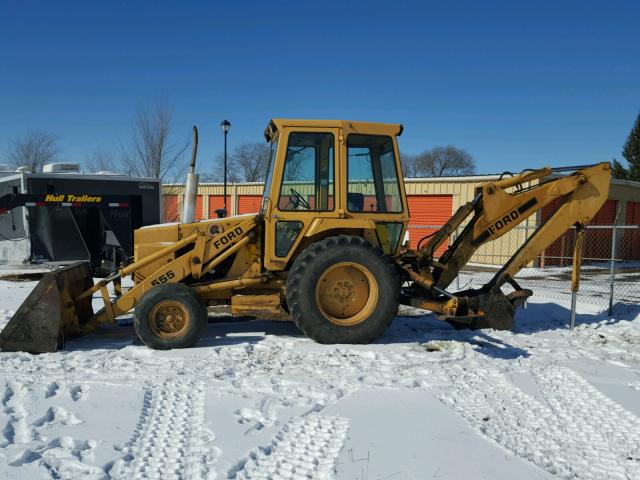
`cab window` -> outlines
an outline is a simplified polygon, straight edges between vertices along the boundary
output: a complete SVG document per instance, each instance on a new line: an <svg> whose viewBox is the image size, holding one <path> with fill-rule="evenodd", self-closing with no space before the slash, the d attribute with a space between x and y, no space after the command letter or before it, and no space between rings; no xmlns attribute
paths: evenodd
<svg viewBox="0 0 640 480"><path fill-rule="evenodd" d="M333 210L334 206L334 136L330 133L305 133L290 133L288 141L285 160L284 170L278 204L278 209L282 211L322 211Z"/></svg>
<svg viewBox="0 0 640 480"><path fill-rule="evenodd" d="M348 159L347 168L348 184L347 207L350 212L398 213L403 211L392 137L386 136L350 134L347 139L347 147Z"/></svg>

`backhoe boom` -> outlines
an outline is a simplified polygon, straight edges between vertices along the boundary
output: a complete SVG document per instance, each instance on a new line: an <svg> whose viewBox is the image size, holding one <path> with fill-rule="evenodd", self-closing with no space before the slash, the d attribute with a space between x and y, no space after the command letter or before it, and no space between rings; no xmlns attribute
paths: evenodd
<svg viewBox="0 0 640 480"><path fill-rule="evenodd" d="M524 301L531 293L521 289L513 279L516 274L574 225L584 226L594 217L608 197L610 178L610 163L601 163L580 168L569 176L553 177L554 169L548 168L525 172L513 177L486 183L477 188L475 200L460 207L448 222L417 252L417 270L409 275L415 282L424 287L424 291L410 302L413 306L430 305L430 309L441 312L446 319L455 319L467 322L474 322L480 317L493 318L495 322L510 326L510 321L500 320L497 313L485 311L494 304L500 304L499 309L505 314L509 313L502 303L508 301L512 303ZM448 287L481 246L506 234L556 199L562 199L563 203L525 242L504 265L489 283L479 290L471 292L460 292L451 296L442 296L442 291ZM462 232L439 259L432 258L436 249L464 224ZM509 299L498 290L505 282L510 282L517 292ZM529 184L533 181L540 181L534 185ZM490 302L486 296L493 296Z"/></svg>

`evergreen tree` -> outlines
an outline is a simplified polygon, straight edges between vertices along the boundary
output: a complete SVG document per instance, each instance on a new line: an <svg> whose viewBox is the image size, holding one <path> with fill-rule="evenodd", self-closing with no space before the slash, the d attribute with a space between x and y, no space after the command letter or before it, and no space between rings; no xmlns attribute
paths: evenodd
<svg viewBox="0 0 640 480"><path fill-rule="evenodd" d="M612 166L612 173L614 178L619 179L628 179L628 175L629 173L627 169L619 162L615 159L613 159Z"/></svg>
<svg viewBox="0 0 640 480"><path fill-rule="evenodd" d="M639 113L632 129L623 147L622 154L629 164L628 179L636 181L640 181L640 113Z"/></svg>

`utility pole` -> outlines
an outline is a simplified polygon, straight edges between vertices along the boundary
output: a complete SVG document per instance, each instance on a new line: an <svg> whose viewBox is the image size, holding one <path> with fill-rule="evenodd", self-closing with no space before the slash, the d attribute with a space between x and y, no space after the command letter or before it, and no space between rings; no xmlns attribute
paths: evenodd
<svg viewBox="0 0 640 480"><path fill-rule="evenodd" d="M228 175L227 170L227 135L231 126L230 122L226 118L221 122L220 126L224 134L224 170L223 193L224 217L228 216L227 203L227 179Z"/></svg>

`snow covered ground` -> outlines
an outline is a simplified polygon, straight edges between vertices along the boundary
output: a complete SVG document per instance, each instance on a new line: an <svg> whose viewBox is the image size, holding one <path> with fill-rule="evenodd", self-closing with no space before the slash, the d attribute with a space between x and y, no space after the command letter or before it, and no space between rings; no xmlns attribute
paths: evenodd
<svg viewBox="0 0 640 480"><path fill-rule="evenodd" d="M547 478L640 479L640 320L639 309L608 319L587 303L579 306L578 329L567 331L568 305L538 297L518 314L516 332L456 331L423 312L403 310L387 333L375 344L364 346L322 346L302 337L291 323L262 321L234 322L218 316L196 349L164 352L152 351L137 342L131 325L105 327L95 334L66 343L64 351L53 354L0 353L0 478L19 479L214 479L282 478L391 479L542 479ZM0 320L7 320L36 283L0 281Z"/></svg>

